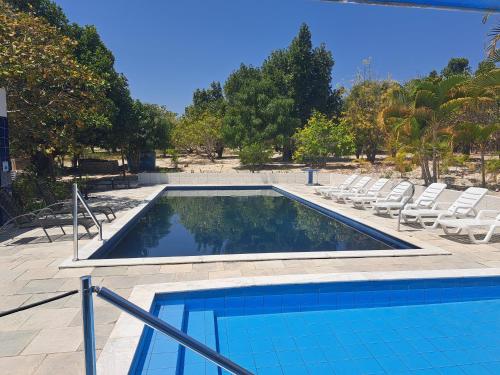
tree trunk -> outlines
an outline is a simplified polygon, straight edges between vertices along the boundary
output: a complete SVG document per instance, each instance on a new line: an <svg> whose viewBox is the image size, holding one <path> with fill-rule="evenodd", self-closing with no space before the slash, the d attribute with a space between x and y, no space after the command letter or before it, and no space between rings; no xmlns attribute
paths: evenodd
<svg viewBox="0 0 500 375"><path fill-rule="evenodd" d="M123 149L124 148L120 149L121 153L122 170L123 177L125 178L126 176L125 163L125 159Z"/></svg>
<svg viewBox="0 0 500 375"><path fill-rule="evenodd" d="M421 159L421 165L424 182L427 187L432 181L432 180L429 168L428 163L427 157L423 156L419 159Z"/></svg>
<svg viewBox="0 0 500 375"><path fill-rule="evenodd" d="M376 149L374 150L368 150L366 156L367 156L367 160L373 164L375 163L376 157Z"/></svg>
<svg viewBox="0 0 500 375"><path fill-rule="evenodd" d="M222 159L224 148L224 146L220 146L216 148L217 155L217 159Z"/></svg>
<svg viewBox="0 0 500 375"><path fill-rule="evenodd" d="M432 182L437 182L437 153L436 148L437 134L437 130L435 125L433 125L432 136L433 140L431 141L433 142L432 149Z"/></svg>
<svg viewBox="0 0 500 375"><path fill-rule="evenodd" d="M292 142L290 138L286 139L283 146L283 152L282 159L284 162L288 162L292 160L293 152L293 147Z"/></svg>

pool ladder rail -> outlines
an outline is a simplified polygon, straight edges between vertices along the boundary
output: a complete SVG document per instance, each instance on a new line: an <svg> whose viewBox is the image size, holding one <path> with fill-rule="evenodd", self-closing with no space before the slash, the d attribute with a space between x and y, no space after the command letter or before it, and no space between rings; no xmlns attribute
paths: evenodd
<svg viewBox="0 0 500 375"><path fill-rule="evenodd" d="M252 373L232 361L226 357L197 340L155 316L149 312L130 302L112 291L104 287L92 286L91 280L91 276L82 276L81 280L82 308L85 361L86 375L96 375L96 369L95 337L94 328L93 293L114 306L140 320L150 327L170 337L184 347L193 350L216 365L236 375L252 375Z"/></svg>
<svg viewBox="0 0 500 375"><path fill-rule="evenodd" d="M78 212L79 200L85 209L88 214L98 229L98 235L99 241L103 241L103 226L102 222L98 221L96 217L80 192L76 183L73 184L72 205L73 227L73 261L78 261L79 259L78 253L79 249L78 242Z"/></svg>

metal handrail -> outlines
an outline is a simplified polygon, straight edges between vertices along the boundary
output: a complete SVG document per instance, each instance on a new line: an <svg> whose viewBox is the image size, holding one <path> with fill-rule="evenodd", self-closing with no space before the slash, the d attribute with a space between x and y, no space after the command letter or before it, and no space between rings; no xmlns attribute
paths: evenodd
<svg viewBox="0 0 500 375"><path fill-rule="evenodd" d="M72 199L73 209L73 260L76 261L79 259L78 256L78 201L80 201L98 229L99 235L99 240L101 241L103 240L102 233L102 222L99 222L96 217L93 213L83 197L80 192L76 183L73 183L73 195Z"/></svg>
<svg viewBox="0 0 500 375"><path fill-rule="evenodd" d="M410 202L413 197L415 193L415 186L412 182L408 181L408 182L411 186L411 192L406 201L407 202L404 202L399 209L398 216L397 229L398 233L400 231L401 217L401 213L404 208L408 202ZM402 199L403 201L404 199L404 195Z"/></svg>
<svg viewBox="0 0 500 375"><path fill-rule="evenodd" d="M92 286L90 276L81 276L82 292L82 305L86 374L89 375L96 375L95 348L95 341L93 321L93 311L92 292L109 303L124 311L143 322L150 327L163 333L173 339L181 345L196 352L211 362L233 374L240 375L252 375L252 373L240 366L221 354L169 324L106 288L102 287Z"/></svg>

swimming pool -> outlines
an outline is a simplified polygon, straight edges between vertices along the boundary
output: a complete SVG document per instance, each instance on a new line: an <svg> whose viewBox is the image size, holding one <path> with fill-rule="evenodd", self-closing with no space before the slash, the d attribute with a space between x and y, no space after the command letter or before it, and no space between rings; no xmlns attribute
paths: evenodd
<svg viewBox="0 0 500 375"><path fill-rule="evenodd" d="M255 188L226 189L219 187L215 189L170 189L165 191L126 233L114 244L93 255L94 259L160 257L266 253L371 250L416 249L413 245L388 235L341 215L310 203L278 189L269 187Z"/></svg>
<svg viewBox="0 0 500 375"><path fill-rule="evenodd" d="M235 288L157 295L152 308L155 314L213 348L256 374L500 374L500 277L484 277L479 278L463 278L351 282ZM218 369L193 352L181 348L171 339L145 328L130 371L131 374L219 374Z"/></svg>

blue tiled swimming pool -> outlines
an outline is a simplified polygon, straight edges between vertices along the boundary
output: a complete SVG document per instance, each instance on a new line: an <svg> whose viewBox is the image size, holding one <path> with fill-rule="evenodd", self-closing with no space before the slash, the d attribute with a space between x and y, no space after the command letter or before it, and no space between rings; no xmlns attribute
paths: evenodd
<svg viewBox="0 0 500 375"><path fill-rule="evenodd" d="M256 374L492 374L500 374L500 278L467 278L462 279L405 280L393 281L336 283L240 288L161 295L157 296L153 308L154 313ZM195 353L181 348L169 338L145 329L131 369L131 374L225 374Z"/></svg>
<svg viewBox="0 0 500 375"><path fill-rule="evenodd" d="M215 255L265 253L372 250L410 249L416 247L406 242L359 223L349 218L268 186L257 189L241 187L240 189L219 187L215 189L167 189L128 231L117 241L107 244L104 249L93 255L93 259Z"/></svg>

